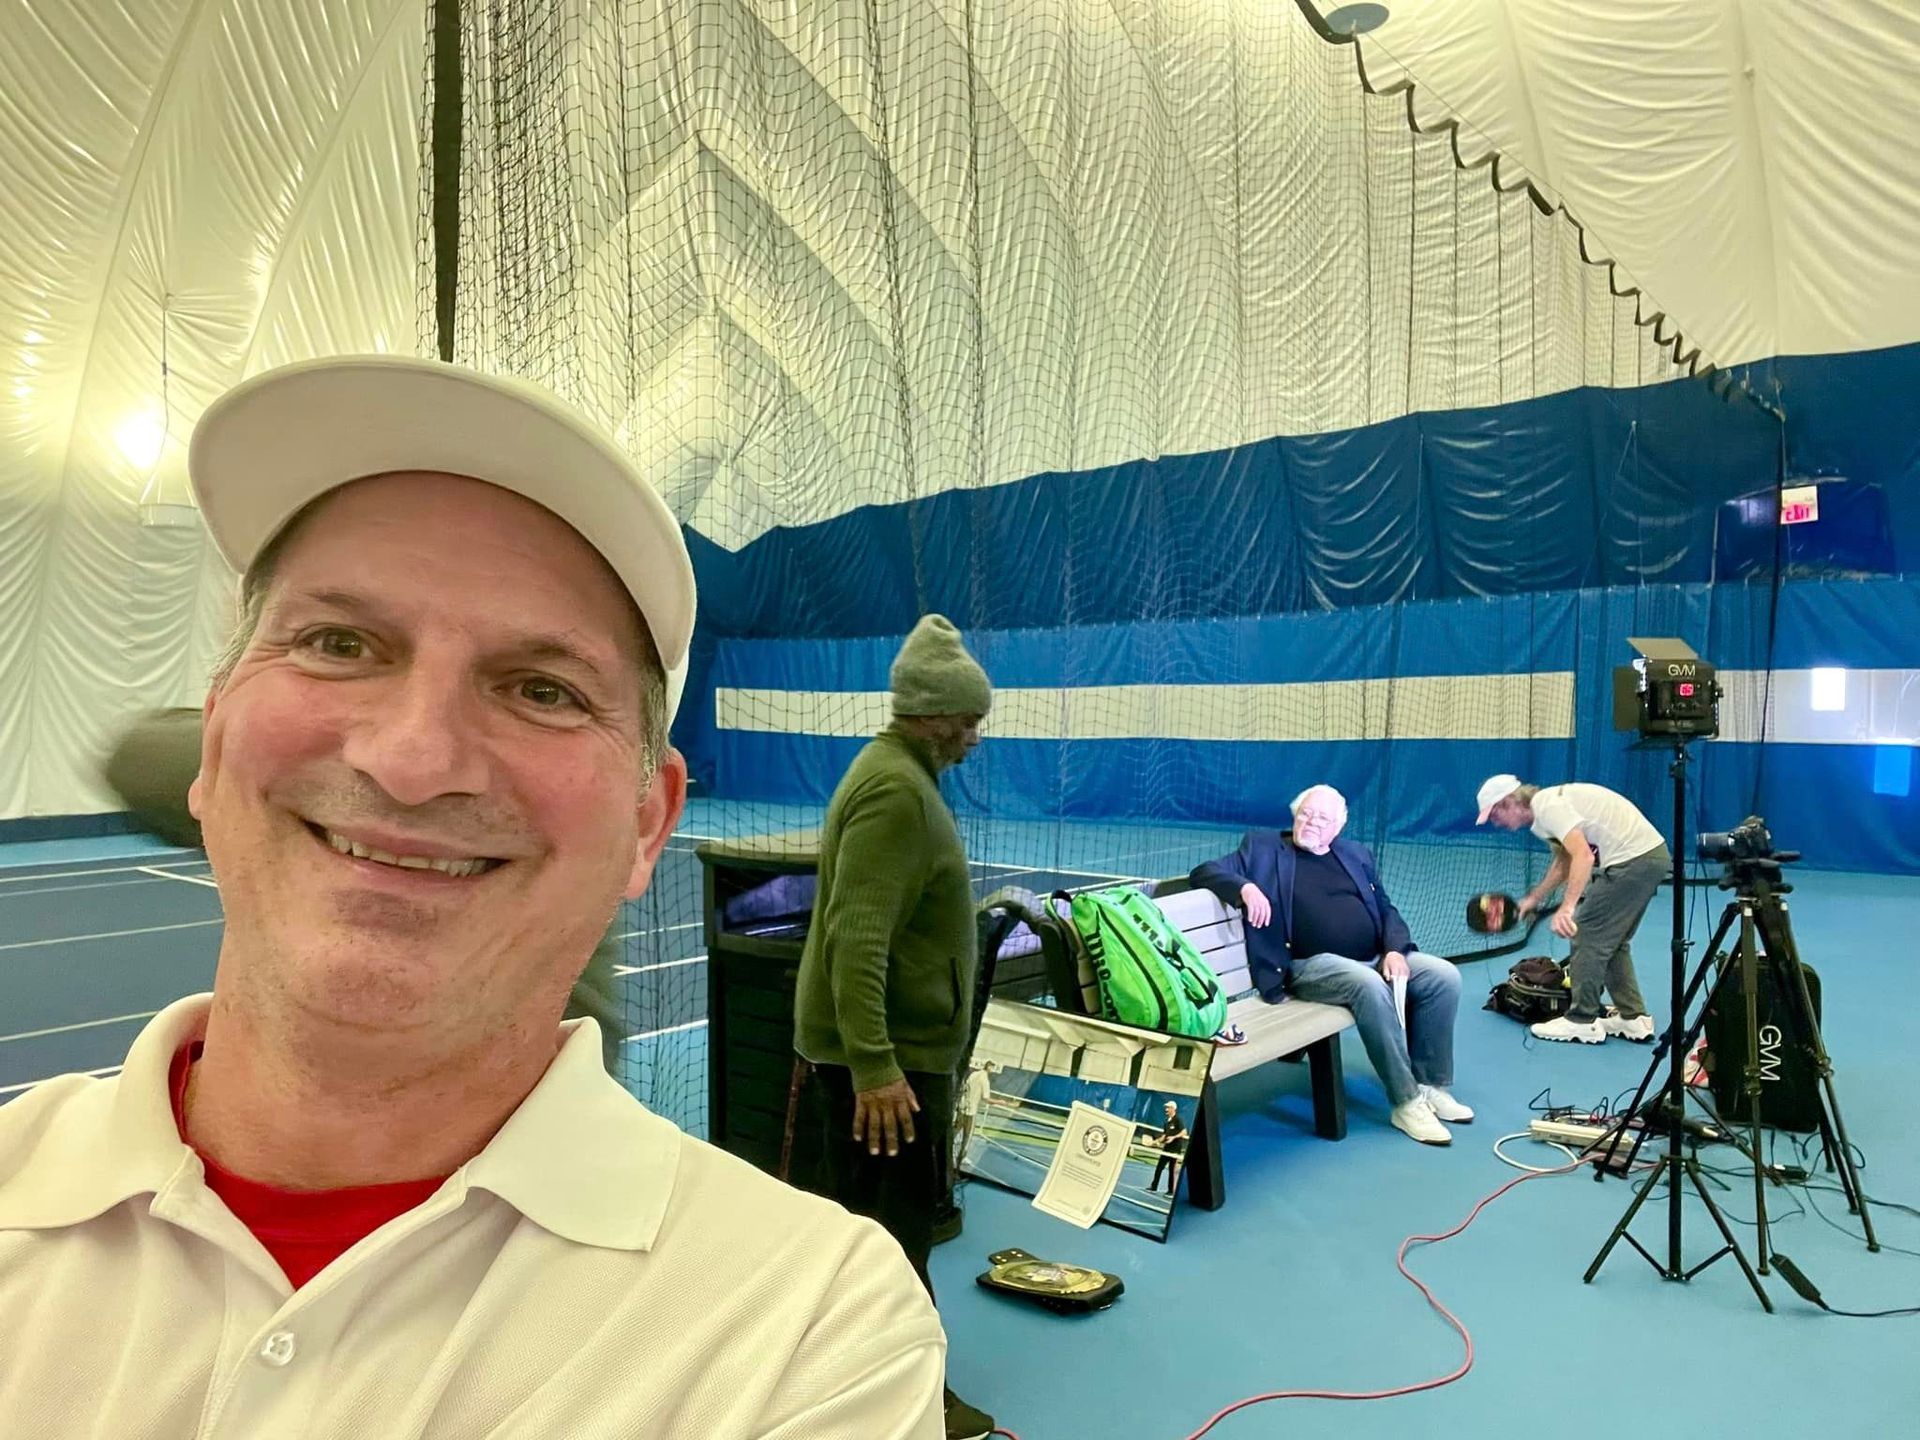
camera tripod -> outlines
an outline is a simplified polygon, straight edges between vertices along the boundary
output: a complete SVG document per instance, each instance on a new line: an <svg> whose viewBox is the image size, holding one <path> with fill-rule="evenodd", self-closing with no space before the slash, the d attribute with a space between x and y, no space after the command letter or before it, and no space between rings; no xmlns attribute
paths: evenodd
<svg viewBox="0 0 1920 1440"><path fill-rule="evenodd" d="M1769 1233L1765 1202L1766 1167L1760 1146L1763 1065L1758 1018L1759 954L1787 978L1786 1011L1794 1042L1812 1059L1821 1087L1818 1124L1828 1165L1839 1174L1850 1211L1861 1216L1869 1251L1879 1250L1855 1169L1826 1050L1782 896L1792 888L1781 880L1781 866L1799 858L1794 851L1729 857L1720 886L1735 890L1697 970L1686 980L1684 845L1686 740L1676 738L1673 768L1675 806L1671 1020L1627 1113L1644 1116L1650 1108L1666 1127L1668 1145L1583 1277L1590 1283L1623 1237L1666 1279L1687 1280L1731 1253L1766 1312L1774 1307L1705 1185L1697 1157L1683 1152L1688 1087L1682 1065L1723 987L1738 974L1744 999L1745 1057L1741 1087L1748 1103L1748 1138L1739 1147L1753 1165L1760 1274L1768 1271ZM1682 1250L1682 1176L1691 1182L1725 1241L1723 1247L1690 1269L1685 1267ZM1663 1177L1669 1182L1668 1255L1664 1265L1629 1233L1629 1226ZM1690 1024L1685 1018L1711 973L1714 977L1708 1000ZM1664 1059L1669 1073L1651 1107L1645 1100ZM1624 1131L1608 1141L1604 1165L1617 1161ZM1626 1159L1631 1166L1647 1132L1641 1132ZM1740 933L1732 952L1724 948L1736 922Z"/></svg>
<svg viewBox="0 0 1920 1440"><path fill-rule="evenodd" d="M1744 1058L1741 1089L1747 1107L1746 1139L1728 1135L1753 1166L1758 1270L1769 1273L1770 1235L1765 1190L1769 1169L1763 1158L1760 1138L1765 1055L1759 1017L1759 972L1762 955L1782 982L1782 1040L1809 1059L1821 1085L1815 1121L1828 1169L1836 1174L1850 1211L1860 1217L1869 1252L1879 1250L1840 1108L1830 1058L1823 1039L1784 899L1792 887L1780 880L1780 864L1799 858L1791 851L1767 858L1753 857L1730 861L1720 886L1735 890L1707 947L1707 953L1688 984L1676 1016L1684 1016L1703 986L1709 996L1677 1044L1681 1055L1688 1054L1726 987L1737 977L1744 1002ZM1665 1052L1656 1055L1628 1113L1638 1113ZM1617 1133L1609 1144L1608 1164L1614 1159L1623 1137ZM1674 1100L1665 1088L1655 1103L1664 1110ZM1736 944L1730 949L1725 945L1736 924L1740 927ZM1630 1166L1645 1133L1626 1159ZM1697 1087L1686 1088L1698 1100Z"/></svg>

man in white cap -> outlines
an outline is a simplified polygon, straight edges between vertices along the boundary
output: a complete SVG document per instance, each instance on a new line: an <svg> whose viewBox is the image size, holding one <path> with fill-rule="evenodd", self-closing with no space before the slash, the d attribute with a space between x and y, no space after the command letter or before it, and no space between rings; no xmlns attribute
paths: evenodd
<svg viewBox="0 0 1920 1440"><path fill-rule="evenodd" d="M194 493L216 544L242 576L240 625L213 678L193 802L227 914L213 992L173 1003L143 1029L118 1077L49 1080L0 1110L0 1414L19 1435L714 1437L937 1437L945 1341L927 1298L881 1229L786 1187L648 1113L604 1072L591 1024L560 1021L569 990L621 900L643 892L684 803L685 765L666 743L694 619L693 573L674 517L611 441L545 391L433 362L379 356L304 363L247 380L208 408L189 450Z"/></svg>
<svg viewBox="0 0 1920 1440"><path fill-rule="evenodd" d="M1658 831L1628 798L1596 784L1572 783L1541 788L1506 773L1491 777L1479 788L1477 825L1491 822L1507 831L1528 828L1552 847L1553 857L1545 876L1516 906L1522 917L1532 913L1564 882L1565 893L1550 922L1554 933L1572 942L1569 966L1572 994L1567 1014L1531 1026L1534 1036L1551 1041L1601 1043L1610 1035L1637 1041L1651 1040L1655 1031L1637 982L1629 944L1659 886L1671 873L1672 855ZM1613 1009L1602 1008L1602 989L1613 999Z"/></svg>
<svg viewBox="0 0 1920 1440"><path fill-rule="evenodd" d="M816 897L797 982L795 1041L800 1076L792 1161L793 1180L879 1221L898 1241L931 1297L927 1265L951 1142L954 1077L971 1035L977 956L976 904L966 853L937 781L941 772L962 762L977 744L993 696L988 677L945 616L927 615L912 630L890 668L893 720L856 757L831 797L821 833ZM947 1391L946 1434L954 1440L978 1440L993 1431L992 1418Z"/></svg>

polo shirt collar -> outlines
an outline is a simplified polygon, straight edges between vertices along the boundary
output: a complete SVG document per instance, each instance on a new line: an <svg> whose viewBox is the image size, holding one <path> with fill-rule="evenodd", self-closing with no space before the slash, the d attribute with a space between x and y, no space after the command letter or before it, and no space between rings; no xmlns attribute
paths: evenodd
<svg viewBox="0 0 1920 1440"><path fill-rule="evenodd" d="M480 1154L458 1172L469 1187L489 1190L539 1226L565 1239L602 1248L644 1251L652 1247L664 1222L682 1151L682 1135L674 1125L646 1109L605 1072L598 1026L584 1018L561 1026L567 1038L543 1077Z"/></svg>
<svg viewBox="0 0 1920 1440"><path fill-rule="evenodd" d="M649 1112L604 1071L597 1025L587 1019L563 1024L564 1042L541 1079L480 1153L456 1171L448 1186L489 1191L542 1228L573 1242L611 1249L647 1250L659 1236L676 1177L683 1137L671 1123ZM64 1076L10 1102L33 1120L0 1143L0 1228L59 1228L83 1223L130 1199L158 1193L187 1178L202 1184L200 1159L177 1135L168 1092L168 1068L180 1047L203 1036L213 997L201 994L175 1002L153 1018L134 1041L120 1075L106 1079Z"/></svg>
<svg viewBox="0 0 1920 1440"><path fill-rule="evenodd" d="M168 1092L168 1068L177 1049L203 1033L212 997L203 995L180 1000L153 1017L136 1038L119 1075L105 1080L72 1074L51 1080L9 1103L7 1119L16 1123L0 1146L0 1228L56 1228L83 1223L133 1197L160 1193L188 1167L199 1171L198 1157L178 1138ZM20 1112L31 1117L23 1133L18 1127Z"/></svg>

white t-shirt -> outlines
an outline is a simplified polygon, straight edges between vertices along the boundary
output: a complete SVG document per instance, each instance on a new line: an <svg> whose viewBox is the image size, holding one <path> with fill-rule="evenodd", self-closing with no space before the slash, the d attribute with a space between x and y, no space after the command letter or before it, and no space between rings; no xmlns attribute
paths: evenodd
<svg viewBox="0 0 1920 1440"><path fill-rule="evenodd" d="M1532 797L1533 833L1543 839L1564 842L1566 835L1577 827L1598 852L1598 868L1610 868L1655 851L1665 843L1662 836L1630 800L1606 787L1587 783L1573 783L1542 788Z"/></svg>
<svg viewBox="0 0 1920 1440"><path fill-rule="evenodd" d="M209 996L174 1003L146 1026L119 1077L51 1079L0 1108L0 1429L8 1435L220 1440L292 1435L430 1440L939 1440L945 1343L936 1314L898 1246L877 1225L780 1183L647 1111L604 1073L596 1027L576 1021L545 1075L491 1141L427 1201L370 1234L296 1291L257 1240L205 1184L202 1160L180 1140L169 1103L168 1065L179 1047L204 1032Z"/></svg>
<svg viewBox="0 0 1920 1440"><path fill-rule="evenodd" d="M976 1117L985 1110L991 1096L991 1077L984 1068L970 1071L963 1086L963 1110L965 1114Z"/></svg>

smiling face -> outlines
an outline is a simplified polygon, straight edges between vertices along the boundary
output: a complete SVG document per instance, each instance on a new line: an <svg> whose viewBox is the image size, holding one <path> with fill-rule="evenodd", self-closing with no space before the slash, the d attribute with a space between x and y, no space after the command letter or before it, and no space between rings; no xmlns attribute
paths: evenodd
<svg viewBox="0 0 1920 1440"><path fill-rule="evenodd" d="M473 1046L558 1013L621 897L642 892L684 799L684 765L670 754L650 778L644 764L640 700L649 650L629 595L592 546L549 511L503 489L460 477L408 473L358 481L335 492L306 517L278 557L253 639L207 703L201 770L191 792L228 915L218 983L254 1005L366 1031L430 1031L445 1046Z"/></svg>

